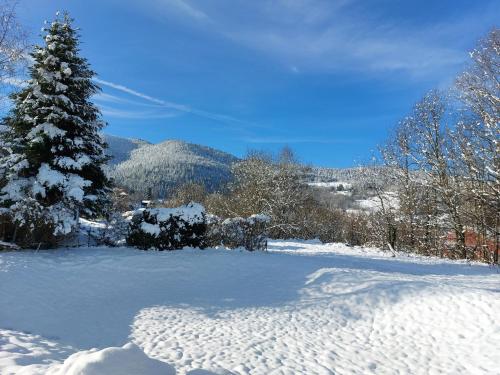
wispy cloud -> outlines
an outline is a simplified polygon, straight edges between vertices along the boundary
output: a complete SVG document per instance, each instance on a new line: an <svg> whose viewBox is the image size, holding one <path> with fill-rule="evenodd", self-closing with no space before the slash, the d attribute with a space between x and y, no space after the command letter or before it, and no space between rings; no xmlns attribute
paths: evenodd
<svg viewBox="0 0 500 375"><path fill-rule="evenodd" d="M441 42L435 33L431 33L423 27L418 30L405 29L399 25L392 24L387 20L380 20L366 14L361 10L352 13L349 7L353 2L346 2L340 6L330 6L323 0L306 0L298 2L302 6L289 6L294 2L279 1L269 8L260 19L261 24L255 28L237 27L224 27L223 32L228 38L269 55L285 64L295 66L298 70L309 71L343 71L362 70L366 72L388 72L401 71L417 75L424 75L464 62L465 53Z"/></svg>
<svg viewBox="0 0 500 375"><path fill-rule="evenodd" d="M151 111L146 111L130 110L115 108L104 105L100 105L99 107L103 115L116 118L131 119L139 119L143 120L154 119L170 118L178 116L178 113L167 112Z"/></svg>
<svg viewBox="0 0 500 375"><path fill-rule="evenodd" d="M491 2L484 2L484 6L478 6L475 10L446 19L445 14L441 21L424 21L413 24L404 18L385 13L383 9L396 7L388 3L383 6L359 0L266 0L251 2L244 0L215 0L208 2L189 3L185 0L170 0L159 2L165 12L173 12L177 15L180 8L184 9L186 24L195 21L195 14L211 21L205 24L204 32L216 33L237 43L253 49L279 61L292 72L359 70L365 72L402 72L415 76L438 75L462 64L467 58L464 48L464 32L476 31L482 33L488 22L494 22L498 6Z"/></svg>
<svg viewBox="0 0 500 375"><path fill-rule="evenodd" d="M94 81L97 83L131 95L148 101L165 107L177 110L186 112L190 111L190 107L180 104L178 104L167 101L153 97L148 95L132 89L123 85L100 79L94 77Z"/></svg>
<svg viewBox="0 0 500 375"><path fill-rule="evenodd" d="M94 78L95 82L101 85L106 86L149 102L161 107L182 113L190 114L216 121L252 125L252 124L227 115L215 113L194 108L187 105L175 103L154 97L138 91L123 85L100 79ZM107 99L112 99L108 95Z"/></svg>
<svg viewBox="0 0 500 375"><path fill-rule="evenodd" d="M209 19L208 15L199 9L189 4L187 0L166 0L165 3L175 8L181 12L192 17L196 19Z"/></svg>
<svg viewBox="0 0 500 375"><path fill-rule="evenodd" d="M135 100L131 100L115 95L103 92L96 94L93 99L101 103L99 106L103 114L107 116L121 118L170 118L185 113L194 115L216 121L231 123L237 123L245 125L256 125L230 116L197 109L189 106L168 101L151 96L120 84L104 80L94 77L94 81L100 85L105 86L140 99L152 104L151 105ZM26 80L18 77L3 77L3 83L14 87L22 87L26 85ZM140 110L124 109L103 105L103 103L122 105L126 104L139 107L150 107L157 110L144 111Z"/></svg>
<svg viewBox="0 0 500 375"><path fill-rule="evenodd" d="M163 103L157 103L155 99L121 85L95 78L95 82L114 89L133 97L135 99L130 99L104 92L100 92L93 96L93 99L97 104L102 114L106 117L122 119L138 119L145 120L171 118L178 116L183 113L163 105ZM143 100L137 100L136 98L145 99Z"/></svg>
<svg viewBox="0 0 500 375"><path fill-rule="evenodd" d="M137 101L125 99L125 98L110 94L109 93L99 92L93 96L93 100L100 102L108 103L121 104L143 104Z"/></svg>

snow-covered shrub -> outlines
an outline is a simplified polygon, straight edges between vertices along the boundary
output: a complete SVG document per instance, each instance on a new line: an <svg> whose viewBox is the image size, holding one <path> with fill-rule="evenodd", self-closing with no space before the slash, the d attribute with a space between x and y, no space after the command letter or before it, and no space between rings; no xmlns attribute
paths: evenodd
<svg viewBox="0 0 500 375"><path fill-rule="evenodd" d="M133 207L133 202L130 196L125 190L118 188L113 188L111 196L111 208L106 217L99 220L92 220L80 219L80 233L85 235L87 244L111 246L119 246L125 244L129 231L129 224L133 216L134 211L130 211Z"/></svg>
<svg viewBox="0 0 500 375"><path fill-rule="evenodd" d="M79 229L77 246L83 245L90 246L121 246L126 242L126 238L129 232L129 226L130 220L128 219L118 212L114 212L104 219L94 221L80 218L79 225Z"/></svg>
<svg viewBox="0 0 500 375"><path fill-rule="evenodd" d="M215 247L223 245L223 234L221 226L222 220L218 216L210 214L206 214L206 223L205 242L206 246L211 247Z"/></svg>
<svg viewBox="0 0 500 375"><path fill-rule="evenodd" d="M130 222L123 214L115 213L110 215L106 221L107 226L103 238L104 243L111 246L117 246L122 245L126 242L126 238L129 232L129 226Z"/></svg>
<svg viewBox="0 0 500 375"><path fill-rule="evenodd" d="M0 250L6 250L11 248L11 246L16 246L12 241L12 236L14 233L14 226L11 218L8 214L7 210L0 208Z"/></svg>
<svg viewBox="0 0 500 375"><path fill-rule="evenodd" d="M267 215L253 215L247 218L238 217L234 218L229 218L222 221L218 218L213 216L208 220L208 227L206 239L207 243L211 246L217 246L221 245L228 248L235 248L242 247L250 251L257 250L265 250L267 246L267 227L270 219Z"/></svg>
<svg viewBox="0 0 500 375"><path fill-rule="evenodd" d="M9 210L2 209L3 213L0 218L1 230L1 235L0 240L6 241L17 245L22 248L50 248L59 245L65 236L59 234L55 234L55 224L51 221L46 219L46 210L42 209L41 207L31 200L26 200L24 203L25 211L19 212L14 217Z"/></svg>
<svg viewBox="0 0 500 375"><path fill-rule="evenodd" d="M0 240L5 240L6 234L10 232L8 225L9 225L11 221L8 214L8 210L1 208L0 209Z"/></svg>
<svg viewBox="0 0 500 375"><path fill-rule="evenodd" d="M143 249L154 248L160 250L167 250L180 249L184 247L205 247L204 237L206 230L206 223L204 207L196 203L192 203L176 208L155 208L140 210L135 213L131 221L129 233L127 239L127 244Z"/></svg>

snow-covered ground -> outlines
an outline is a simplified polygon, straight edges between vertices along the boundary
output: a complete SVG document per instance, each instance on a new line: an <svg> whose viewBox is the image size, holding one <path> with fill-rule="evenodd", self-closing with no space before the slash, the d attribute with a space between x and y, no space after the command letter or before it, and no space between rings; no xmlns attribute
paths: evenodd
<svg viewBox="0 0 500 375"><path fill-rule="evenodd" d="M357 200L354 202L358 205L360 209L367 211L376 212L382 210L382 204L380 198L376 196L365 199ZM399 200L396 194L392 192L385 192L382 197L384 205L386 210L389 209L394 209L399 208Z"/></svg>
<svg viewBox="0 0 500 375"><path fill-rule="evenodd" d="M145 252L132 249L82 248L52 251L0 253L0 374L7 374L124 374L172 374L175 368L178 374L280 374L438 374L492 374L498 371L500 360L500 273L485 265L400 255L394 258L375 249L350 248L339 244L321 244L316 242L272 241L268 253L219 250L188 250L169 252Z"/></svg>
<svg viewBox="0 0 500 375"><path fill-rule="evenodd" d="M336 189L340 187L338 186L340 186L344 187L342 188L348 190L352 189L352 184L344 181L334 181L330 182L309 182L308 185L313 187L326 188L334 188Z"/></svg>

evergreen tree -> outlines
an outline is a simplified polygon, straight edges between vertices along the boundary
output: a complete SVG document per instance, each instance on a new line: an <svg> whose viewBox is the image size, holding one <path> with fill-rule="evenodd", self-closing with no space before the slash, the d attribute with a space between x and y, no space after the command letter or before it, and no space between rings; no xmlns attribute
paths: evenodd
<svg viewBox="0 0 500 375"><path fill-rule="evenodd" d="M93 217L102 213L102 209L107 206L110 183L103 169L107 159L104 152L106 145L99 132L104 126L99 110L89 99L101 89L91 81L94 74L86 59L79 56L78 35L68 14L60 17L58 13L56 19L44 31L44 45L36 47L31 55L34 61L30 69L31 78L24 89L12 95L14 106L3 122L7 129L2 134L3 148L9 150L8 155L2 158L2 164L5 171L5 182L0 192L0 205L7 209L12 219L18 227L28 228L33 233L39 226L50 227L53 236L65 235L73 230L80 216ZM35 235L31 239L35 242L42 240Z"/></svg>

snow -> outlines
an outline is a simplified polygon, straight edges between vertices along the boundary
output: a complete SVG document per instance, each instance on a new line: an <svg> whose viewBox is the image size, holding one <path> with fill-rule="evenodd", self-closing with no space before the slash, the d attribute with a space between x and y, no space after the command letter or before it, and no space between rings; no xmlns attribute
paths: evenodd
<svg viewBox="0 0 500 375"><path fill-rule="evenodd" d="M106 224L101 222L93 221L82 218L79 218L79 221L80 227L84 229L85 230L97 230L95 231L101 230L106 228Z"/></svg>
<svg viewBox="0 0 500 375"><path fill-rule="evenodd" d="M40 134L41 133L52 139L58 137L64 137L66 133L66 131L62 130L50 123L45 122L39 125L37 125L29 132L27 136L29 139L36 140Z"/></svg>
<svg viewBox="0 0 500 375"><path fill-rule="evenodd" d="M84 179L78 175L70 173L65 175L59 171L52 169L48 164L44 163L40 166L36 179L39 183L50 188L56 186L62 186L68 197L72 198L80 202L84 199L84 187L89 186L90 181ZM36 189L39 189L38 185Z"/></svg>
<svg viewBox="0 0 500 375"><path fill-rule="evenodd" d="M8 242L2 241L0 241L0 249L15 250L19 250L19 248L16 244Z"/></svg>
<svg viewBox="0 0 500 375"><path fill-rule="evenodd" d="M352 184L347 182L339 181L334 181L332 182L309 182L308 185L313 187L326 188L333 188L337 189L341 185L344 189L348 190L352 188Z"/></svg>
<svg viewBox="0 0 500 375"><path fill-rule="evenodd" d="M144 222L142 222L140 226L140 228L143 232L151 235L156 237L160 235L161 231L161 229L159 225L157 224L151 224Z"/></svg>
<svg viewBox="0 0 500 375"><path fill-rule="evenodd" d="M59 166L67 169L71 168L76 170L80 170L86 165L90 164L92 161L88 155L82 154L76 154L75 159L68 157L60 157L56 158L54 162Z"/></svg>
<svg viewBox="0 0 500 375"><path fill-rule="evenodd" d="M49 371L46 375L122 375L126 374L149 375L175 375L175 369L171 366L163 362L149 358L142 350L132 343L128 343L122 347L113 347L104 349L99 351L95 349L78 352L72 355L59 367L57 366Z"/></svg>
<svg viewBox="0 0 500 375"><path fill-rule="evenodd" d="M56 85L56 91L59 92L65 92L67 90L68 86L63 84L59 82L57 82Z"/></svg>
<svg viewBox="0 0 500 375"><path fill-rule="evenodd" d="M382 206L380 198L376 196L365 199L355 200L356 204L362 209L368 211L376 212L382 210ZM386 210L387 209L395 209L399 208L399 200L397 196L394 192L386 192L381 195Z"/></svg>
<svg viewBox="0 0 500 375"><path fill-rule="evenodd" d="M106 134L104 135L106 143L108 144L108 148L106 151L112 158L109 162L110 165L115 165L129 159L132 151L140 147L148 145L149 143L145 141L138 139L132 139L124 138Z"/></svg>
<svg viewBox="0 0 500 375"><path fill-rule="evenodd" d="M66 176L60 172L52 169L48 164L44 163L40 166L37 178L37 180L41 183L48 186L49 188L58 185L63 185L65 182Z"/></svg>
<svg viewBox="0 0 500 375"><path fill-rule="evenodd" d="M272 220L271 219L268 215L260 214L252 214L248 219L251 223L260 222L268 223Z"/></svg>
<svg viewBox="0 0 500 375"><path fill-rule="evenodd" d="M201 204L195 203L190 203L186 205L175 208L161 208L149 209L147 210L151 215L156 217L159 222L168 221L172 217L177 217L182 220L189 224L193 224L197 223L202 222L205 210Z"/></svg>
<svg viewBox="0 0 500 375"><path fill-rule="evenodd" d="M29 184L29 180L27 179L18 179L14 180L10 180L2 189L1 192L7 197L14 200L18 199L22 199L24 198L23 189L27 187Z"/></svg>
<svg viewBox="0 0 500 375"><path fill-rule="evenodd" d="M231 155L215 149L195 144L191 144L180 141L169 140L158 144L145 144L135 148L128 147L121 142L117 143L111 141L110 155L118 155L121 160L115 160L115 164L122 161L112 169L112 177L128 189L133 190L144 195L151 189L154 197L163 198L171 193L178 187L194 181L204 186L210 192L218 191L228 182L232 180L231 166L239 159Z"/></svg>
<svg viewBox="0 0 500 375"><path fill-rule="evenodd" d="M20 251L0 253L0 374L72 374L68 369L103 369L104 373L134 374L130 366L156 366L143 355L174 367L179 374L226 374L384 374L407 373L488 374L498 367L500 352L495 349L500 341L499 298L500 275L498 269L479 264L398 254L397 258L373 248L347 247L341 244L322 244L318 241L269 241L269 252L232 251L219 249L147 252L126 248L81 248L52 251Z"/></svg>

